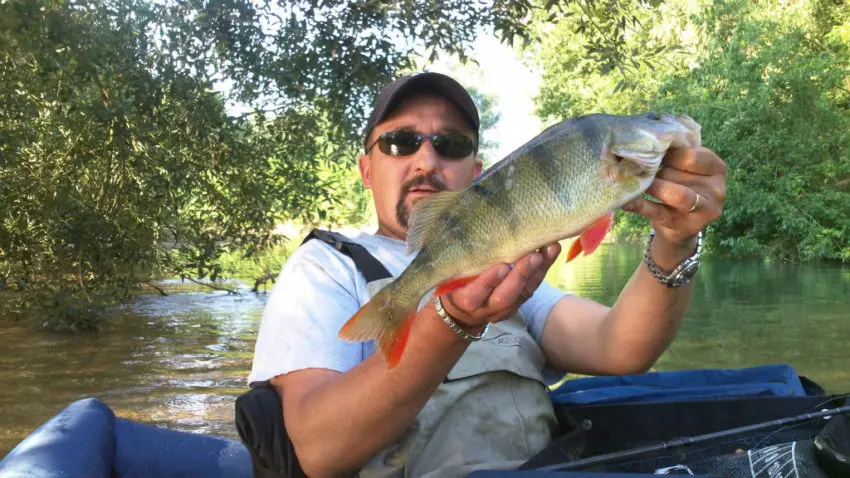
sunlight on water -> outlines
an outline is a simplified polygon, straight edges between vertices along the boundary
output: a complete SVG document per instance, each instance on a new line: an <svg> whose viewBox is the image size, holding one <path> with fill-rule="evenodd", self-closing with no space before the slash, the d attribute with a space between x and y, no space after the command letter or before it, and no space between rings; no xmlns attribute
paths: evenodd
<svg viewBox="0 0 850 478"><path fill-rule="evenodd" d="M0 321L0 381L0 457L40 424L75 399L94 396L104 400L119 416L160 426L237 438L232 416L235 398L245 390L254 342L266 296L247 293L235 296L193 287L192 292L145 296L133 306L117 309L103 332L95 335L65 336ZM678 337L657 365L657 369L736 367L785 362L834 392L850 391L850 375L845 365L850 362L850 348L845 344L850 332L850 269L809 265L762 264L751 262L707 260L697 278L693 301ZM560 262L549 272L549 282L568 291L611 305L640 262L641 246L602 245L596 253L567 264ZM177 292L177 283L166 283L166 291Z"/></svg>

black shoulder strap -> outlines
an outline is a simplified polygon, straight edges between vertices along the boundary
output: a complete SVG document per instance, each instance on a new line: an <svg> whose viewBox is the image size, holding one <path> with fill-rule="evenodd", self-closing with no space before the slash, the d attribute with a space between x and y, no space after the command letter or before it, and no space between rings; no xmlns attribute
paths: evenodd
<svg viewBox="0 0 850 478"><path fill-rule="evenodd" d="M393 277L389 272L375 257L370 254L366 248L352 241L344 235L338 233L317 229L313 229L302 242L303 244L312 239L318 239L330 245L352 259L356 266L364 276L367 282Z"/></svg>

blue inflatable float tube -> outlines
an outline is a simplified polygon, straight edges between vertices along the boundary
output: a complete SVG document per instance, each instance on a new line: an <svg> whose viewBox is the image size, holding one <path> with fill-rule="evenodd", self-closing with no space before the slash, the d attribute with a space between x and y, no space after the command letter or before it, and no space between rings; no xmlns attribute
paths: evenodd
<svg viewBox="0 0 850 478"><path fill-rule="evenodd" d="M706 369L658 372L634 375L588 377L569 380L550 393L551 400L557 405L578 405L650 402L770 396L804 396L808 394L802 379L791 366L782 363L738 369Z"/></svg>
<svg viewBox="0 0 850 478"><path fill-rule="evenodd" d="M97 399L85 399L73 403L39 427L11 451L0 463L0 477L43 477L47 478L60 477L110 477L115 447L114 433L116 417L110 408Z"/></svg>
<svg viewBox="0 0 850 478"><path fill-rule="evenodd" d="M0 462L0 478L36 477L45 478L115 478L158 477L165 478L195 476L218 478L245 478L253 476L253 466L250 454L240 441L155 427L116 417L112 410L100 400L90 398L74 402L36 429ZM566 406L650 402L684 402L716 398L772 396L802 396L811 394L807 387L817 386L799 375L788 365L767 365L740 369L708 369L649 373L640 375L590 377L571 380L551 392L550 396L555 405ZM528 476L528 471L499 472L491 471L478 474L482 478L499 473L507 477ZM602 478L599 474L571 472L565 475L559 472L550 476L590 476Z"/></svg>
<svg viewBox="0 0 850 478"><path fill-rule="evenodd" d="M617 473L595 472L583 472L579 471L569 472L543 471L527 471L489 470L480 470L470 474L465 478L644 478L657 477L657 474L635 473ZM691 478L712 478L706 475L694 475L690 475Z"/></svg>
<svg viewBox="0 0 850 478"><path fill-rule="evenodd" d="M43 478L145 478L154 477L169 478L176 477L249 478L253 475L250 454L241 442L224 438L160 428L116 417L111 409L100 400L89 398L74 402L39 427L9 453L0 463L0 478L38 477Z"/></svg>

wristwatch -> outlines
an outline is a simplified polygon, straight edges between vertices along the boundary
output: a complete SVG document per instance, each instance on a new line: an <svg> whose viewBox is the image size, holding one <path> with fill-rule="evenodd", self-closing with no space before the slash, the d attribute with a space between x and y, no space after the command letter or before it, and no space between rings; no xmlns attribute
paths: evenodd
<svg viewBox="0 0 850 478"><path fill-rule="evenodd" d="M699 259L701 254L703 233L700 231L697 236L697 247L693 254L686 258L671 272L665 272L658 266L652 258L650 253L651 245L655 236L655 230L651 229L644 253L643 259L647 266L650 273L663 284L671 288L675 288L688 284L698 270L700 264Z"/></svg>

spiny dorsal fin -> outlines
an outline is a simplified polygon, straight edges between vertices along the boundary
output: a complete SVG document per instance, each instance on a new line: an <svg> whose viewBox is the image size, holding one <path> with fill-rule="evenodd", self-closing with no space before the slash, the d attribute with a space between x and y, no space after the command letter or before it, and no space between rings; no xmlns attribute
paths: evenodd
<svg viewBox="0 0 850 478"><path fill-rule="evenodd" d="M449 191L436 193L417 202L411 211L408 223L409 227L407 238L407 248L409 253L419 250L431 242L440 230L441 220L448 210L458 202L461 191Z"/></svg>

